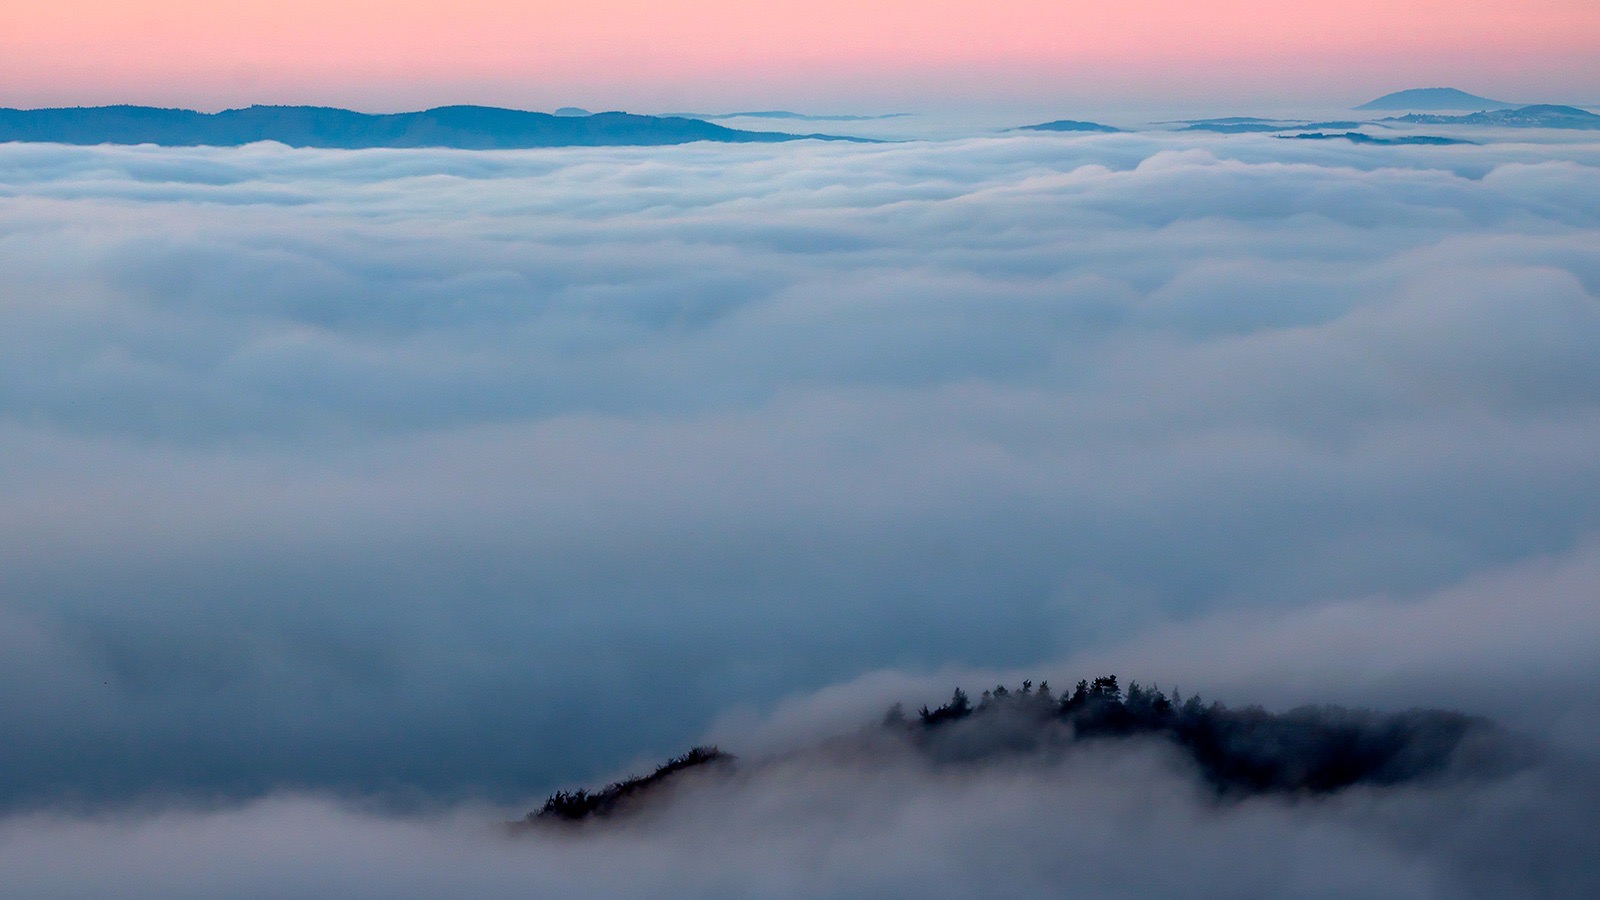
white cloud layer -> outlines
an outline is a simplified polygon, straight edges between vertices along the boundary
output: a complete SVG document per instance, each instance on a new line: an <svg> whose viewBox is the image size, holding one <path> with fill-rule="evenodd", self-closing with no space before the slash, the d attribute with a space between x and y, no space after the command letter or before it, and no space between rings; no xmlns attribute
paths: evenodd
<svg viewBox="0 0 1600 900"><path fill-rule="evenodd" d="M390 816L304 796L282 796L238 806L91 817L36 812L0 820L0 857L11 890L28 897L295 897L410 898L499 895L581 897L970 897L975 896L1220 897L1584 898L1600 886L1592 820L1598 797L1592 769L1541 768L1486 782L1454 781L1387 789L1356 788L1322 799L1266 797L1223 802L1205 793L1173 754L1156 745L1087 745L1061 759L1019 759L977 768L936 768L910 757L810 754L748 769L730 779L688 779L639 818L589 828L509 834L496 825L504 810L470 807L438 815Z"/></svg>
<svg viewBox="0 0 1600 900"><path fill-rule="evenodd" d="M157 797L243 798L298 788L430 803L518 799L662 754L823 685L856 705L790 701L804 727L978 670L1081 678L1099 666L1240 702L1443 703L1512 720L1582 757L1598 745L1595 594L1600 478L1600 145L1576 141L1423 148L1149 134L1011 137L943 143L563 150L514 153L0 147L0 721L0 805L33 809ZM186 841L184 828L346 833L353 859L405 856L435 828L350 813L317 801L275 800L201 818L8 820L0 852L31 859L28 841ZM1276 807L1227 812L1216 853L1230 859L1290 818L1337 843L1369 846L1344 804L1299 819ZM1375 876L1423 897L1449 893L1455 856L1372 855ZM973 872L1009 864L1032 818L1068 833L1091 826L1041 811L1052 791L1092 791L1072 780L1022 804ZM1155 848L1203 815L1189 798L1171 801L1143 837ZM905 846L967 845L973 826L937 817ZM799 845L753 850L746 865L804 868ZM937 811L965 808L957 787L926 800ZM738 873L694 887L741 893ZM237 863L277 868L270 845ZM670 843L639 858L676 859Z"/></svg>

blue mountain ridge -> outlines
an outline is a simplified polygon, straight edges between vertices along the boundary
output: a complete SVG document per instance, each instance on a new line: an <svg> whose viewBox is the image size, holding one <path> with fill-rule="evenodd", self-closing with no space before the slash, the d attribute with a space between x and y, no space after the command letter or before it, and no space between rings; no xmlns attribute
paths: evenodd
<svg viewBox="0 0 1600 900"><path fill-rule="evenodd" d="M1266 133L1316 129L1353 129L1361 127L1362 123L1353 121L1307 122L1291 122L1287 120L1272 120L1252 119L1241 117L1231 117L1226 119L1208 120L1195 120L1179 130L1209 132L1224 134Z"/></svg>
<svg viewBox="0 0 1600 900"><path fill-rule="evenodd" d="M1014 130L1065 132L1119 133L1122 129L1093 122L1073 120L1059 120L1034 125L1020 126Z"/></svg>
<svg viewBox="0 0 1600 900"><path fill-rule="evenodd" d="M370 114L335 108L300 106L254 106L215 113L136 106L109 106L25 110L0 108L0 142L47 142L81 145L112 144L152 144L170 146L235 146L271 140L293 147L346 149L403 148L513 149L568 146L657 146L703 141L761 143L806 139L861 140L852 138L738 130L695 119L610 112L588 115L562 115L480 106L451 106L398 114Z"/></svg>

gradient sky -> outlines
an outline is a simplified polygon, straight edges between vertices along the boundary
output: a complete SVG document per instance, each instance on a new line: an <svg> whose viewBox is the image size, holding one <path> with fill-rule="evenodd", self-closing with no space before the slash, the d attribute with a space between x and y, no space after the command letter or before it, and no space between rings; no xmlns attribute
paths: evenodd
<svg viewBox="0 0 1600 900"><path fill-rule="evenodd" d="M1078 0L739 0L342 0L59 0L51 3L10 4L0 15L0 103L19 106L115 102L180 104L212 108L256 102L331 102L376 109L468 101L539 107L562 103L643 108L722 103L855 106L1090 99L1138 103L1169 96L1248 100L1359 102L1375 92L1444 83L1509 100L1600 101L1600 5L1590 0L1542 0L1530 5L1491 0L1148 0L1118 3Z"/></svg>

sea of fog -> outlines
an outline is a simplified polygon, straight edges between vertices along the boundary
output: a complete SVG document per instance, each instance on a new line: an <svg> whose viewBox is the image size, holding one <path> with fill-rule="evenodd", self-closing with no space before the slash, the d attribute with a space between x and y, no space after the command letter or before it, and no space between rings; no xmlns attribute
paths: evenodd
<svg viewBox="0 0 1600 900"><path fill-rule="evenodd" d="M1600 885L1600 209L1600 138L1582 133L1466 133L1481 144L1431 147L1194 134L1032 135L998 131L980 137L879 144L700 145L503 152L0 146L0 881L15 896L436 896L444 894L783 896L1594 896ZM1068 760L950 771L903 760L832 760L803 751L882 715L1006 679L1074 680L1112 672L1240 705L1436 706L1492 718L1538 751L1509 775L1221 803L1161 747L1089 748ZM726 790L692 789L650 818L607 830L508 838L495 828L560 787L598 783L706 741L771 764Z"/></svg>

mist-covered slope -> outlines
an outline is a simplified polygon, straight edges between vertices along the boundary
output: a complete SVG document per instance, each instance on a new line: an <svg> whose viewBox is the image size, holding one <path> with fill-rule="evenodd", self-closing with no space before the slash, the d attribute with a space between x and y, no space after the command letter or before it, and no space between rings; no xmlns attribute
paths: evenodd
<svg viewBox="0 0 1600 900"><path fill-rule="evenodd" d="M1439 777L1454 767L1459 774L1500 774L1512 768L1519 753L1514 742L1486 720L1443 710L1416 709L1390 714L1332 706L1303 706L1278 715L1257 707L1235 709L1130 683L1125 692L1114 675L1078 682L1074 689L1057 697L1046 682L984 691L976 704L958 687L948 702L933 709L925 705L910 719L898 703L887 712L879 729L866 729L856 739L829 747L870 756L908 752L936 765L1012 765L1027 758L1060 758L1085 741L1108 741L1137 751L1151 739L1175 749L1204 783L1220 796L1243 797L1258 794L1326 795L1360 785L1384 787ZM675 777L694 769L730 772L735 758L716 747L698 747L663 764L648 776L625 778L593 792L583 789L557 792L518 826L608 818L660 802ZM820 752L807 747L801 755Z"/></svg>

